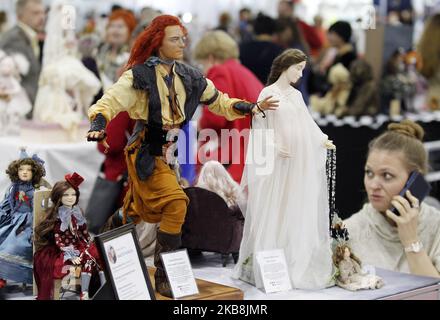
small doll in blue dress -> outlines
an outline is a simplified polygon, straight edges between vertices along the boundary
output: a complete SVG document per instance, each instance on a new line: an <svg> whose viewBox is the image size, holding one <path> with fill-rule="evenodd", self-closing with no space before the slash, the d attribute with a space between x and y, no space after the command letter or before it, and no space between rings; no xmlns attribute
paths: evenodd
<svg viewBox="0 0 440 320"><path fill-rule="evenodd" d="M32 264L33 248L32 243L33 221L33 203L34 191L40 187L41 183L47 183L42 179L45 175L44 162L35 153L31 158L23 148L20 154L20 158L11 162L6 171L12 183L10 187L8 188L4 198L0 203L0 288L5 286L7 280L25 284L32 284Z"/></svg>

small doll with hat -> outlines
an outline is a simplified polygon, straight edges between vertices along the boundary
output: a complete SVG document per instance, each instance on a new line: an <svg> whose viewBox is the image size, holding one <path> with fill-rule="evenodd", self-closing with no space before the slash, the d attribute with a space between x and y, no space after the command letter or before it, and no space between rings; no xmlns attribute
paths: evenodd
<svg viewBox="0 0 440 320"><path fill-rule="evenodd" d="M37 299L50 299L53 295L53 287L54 279L61 279L68 274L71 266L81 267L81 300L87 300L90 281L92 274L99 274L101 285L106 281L102 269L102 262L95 244L91 238L87 229L86 220L78 204L80 194L79 185L85 180L75 172L65 175L65 179L56 183L53 188L50 197L53 205L46 210L46 217L35 229L35 246L36 252L34 256L34 275L38 290Z"/></svg>
<svg viewBox="0 0 440 320"><path fill-rule="evenodd" d="M23 147L20 153L19 159L12 161L7 168L6 173L11 180L11 184L7 190L3 200L0 203L0 288L6 286L6 280L22 283L25 287L26 284L32 284L32 243L33 221L33 205L34 191L42 185L50 186L43 178L45 174L44 161L36 155L29 156Z"/></svg>

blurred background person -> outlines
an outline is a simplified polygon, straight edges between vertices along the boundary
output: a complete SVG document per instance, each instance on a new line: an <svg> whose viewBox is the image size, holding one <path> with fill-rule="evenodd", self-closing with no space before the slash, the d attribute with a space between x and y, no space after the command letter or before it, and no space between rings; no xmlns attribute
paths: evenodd
<svg viewBox="0 0 440 320"><path fill-rule="evenodd" d="M0 11L0 36L5 32L7 27L8 19L7 15L5 11Z"/></svg>
<svg viewBox="0 0 440 320"><path fill-rule="evenodd" d="M428 92L427 101L428 105L431 110L440 110L440 13L437 13L428 20L426 24L418 45L418 51L422 58L422 62L420 70L421 74L428 80Z"/></svg>
<svg viewBox="0 0 440 320"><path fill-rule="evenodd" d="M245 43L252 40L254 38L253 37L252 15L250 9L245 7L245 8L240 9L239 14L238 35L240 44L241 43Z"/></svg>
<svg viewBox="0 0 440 320"><path fill-rule="evenodd" d="M284 50L279 45L274 42L274 36L276 28L276 23L274 19L260 12L255 19L253 28L255 34L254 39L240 44L240 59L242 64L253 72L263 84L266 83L273 60Z"/></svg>
<svg viewBox="0 0 440 320"><path fill-rule="evenodd" d="M283 0L278 2L278 20L284 20L288 21L291 26L295 26L298 31L299 38L304 38L304 47L290 46L288 47L300 49L310 55L310 50L320 50L323 44L319 36L316 32L314 28L299 18L295 16L295 6L294 1L290 0ZM294 41L298 41L295 37ZM300 41L303 42L303 40Z"/></svg>
<svg viewBox="0 0 440 320"><path fill-rule="evenodd" d="M263 84L258 79L252 72L240 63L238 46L234 39L223 31L218 30L205 33L195 47L194 52L194 59L202 64L206 77L212 81L218 90L228 94L230 97L244 99L248 101L256 101L260 92L263 88ZM236 139L233 144L229 138L226 145L222 145L220 141L209 141L200 145L197 160L197 164L202 164L209 160L217 160L223 163L234 180L240 182L244 166L245 154L245 142L243 138L240 138L239 143ZM213 129L217 132L217 136L220 137L221 129L237 129L241 134L242 130L250 128L250 120L249 116L242 119L232 121L228 121L222 117L214 114L206 108L203 108L202 114L199 120L199 129ZM226 155L226 159L221 158L222 153Z"/></svg>
<svg viewBox="0 0 440 320"><path fill-rule="evenodd" d="M133 13L124 9L117 9L109 15L105 39L99 50L97 58L101 79L103 83L104 91L114 83L119 77L123 68L127 62L129 55L131 34L135 28L137 23L136 19Z"/></svg>
<svg viewBox="0 0 440 320"><path fill-rule="evenodd" d="M41 67L40 57L42 54L39 42L39 33L44 32L45 20L45 9L42 0L18 0L15 7L17 18L17 24L9 30L2 34L0 41L0 48L9 53L20 53L24 55L30 64L29 70L26 75L22 75L22 85L33 105L35 100L38 87L38 83ZM30 119L32 116L32 110L26 115Z"/></svg>

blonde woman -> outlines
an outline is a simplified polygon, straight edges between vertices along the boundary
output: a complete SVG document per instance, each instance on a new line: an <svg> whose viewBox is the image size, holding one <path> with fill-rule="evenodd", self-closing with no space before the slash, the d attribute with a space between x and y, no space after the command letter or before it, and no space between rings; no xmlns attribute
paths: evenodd
<svg viewBox="0 0 440 320"><path fill-rule="evenodd" d="M440 211L420 201L409 192L403 197L398 195L405 185L411 172L416 171L426 175L427 169L427 155L422 142L424 132L422 127L408 119L402 122L390 124L387 131L372 141L369 146L369 151L365 167L364 185L368 196L368 203L364 205L362 209L344 221L350 235L349 244L353 250L363 263L390 270L432 277L440 277ZM398 210L398 214L391 212L392 206Z"/></svg>

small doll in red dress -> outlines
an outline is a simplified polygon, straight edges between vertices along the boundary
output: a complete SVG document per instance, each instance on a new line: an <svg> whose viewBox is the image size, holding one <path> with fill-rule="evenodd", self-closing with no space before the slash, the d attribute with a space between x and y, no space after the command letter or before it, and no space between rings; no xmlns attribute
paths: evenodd
<svg viewBox="0 0 440 320"><path fill-rule="evenodd" d="M87 230L86 220L78 204L80 193L78 188L84 179L76 173L65 175L65 180L57 182L53 188L50 197L52 205L46 212L46 218L35 228L35 242L36 252L34 256L34 275L38 290L37 299L50 299L53 295L53 285L54 279L61 279L68 274L71 265L81 266L81 300L88 300L88 290L92 274L98 273L101 281L101 285L105 282L105 278L100 257L97 249Z"/></svg>

